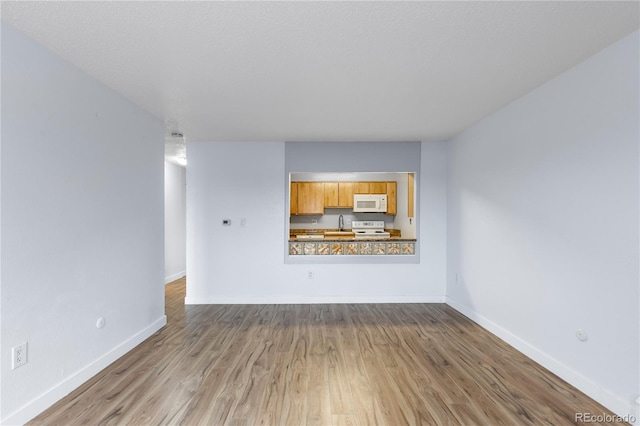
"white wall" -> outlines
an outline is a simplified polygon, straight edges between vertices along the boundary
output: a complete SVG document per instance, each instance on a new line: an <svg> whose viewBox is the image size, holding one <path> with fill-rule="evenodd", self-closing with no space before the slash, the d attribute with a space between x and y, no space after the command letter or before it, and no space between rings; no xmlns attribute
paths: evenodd
<svg viewBox="0 0 640 426"><path fill-rule="evenodd" d="M4 353L2 344L3 340L2 335L2 330L4 330L2 318L2 289L3 285L2 276L2 217L2 143L4 132L2 129L2 123L1 112L3 104L1 97L2 91L2 83L1 76L3 72L2 67L3 58L0 57L0 424L2 424L3 415L2 404L2 386L1 382L2 378L2 367L6 361L5 360L3 354ZM2 28L2 23L0 20L0 55L2 52L3 46L2 37L3 33Z"/></svg>
<svg viewBox="0 0 640 426"><path fill-rule="evenodd" d="M165 324L163 273L163 124L44 48L7 25L2 23L2 156L1 289L1 393L2 422L8 424L24 423L79 385ZM12 371L10 361L11 347L28 342L28 363ZM96 329L96 319L106 317L106 327Z"/></svg>
<svg viewBox="0 0 640 426"><path fill-rule="evenodd" d="M218 142L190 142L188 146L187 191L187 303L285 303L328 302L431 302L444 300L446 266L446 146L441 143L418 143L419 156L415 161L427 171L421 175L420 187L421 214L424 219L420 228L420 251L418 264L285 264L286 242L286 224L288 220L288 185L285 167L285 142L230 143ZM224 218L231 219L232 225L228 227L221 225ZM241 218L247 218L246 227L240 227ZM309 280L306 273L314 271L314 280Z"/></svg>
<svg viewBox="0 0 640 426"><path fill-rule="evenodd" d="M622 416L637 409L632 403L639 393L639 282L638 259L639 175L638 36L636 32L465 131L450 143L449 234L447 299L449 303ZM575 338L577 328L586 331L589 337L585 343Z"/></svg>
<svg viewBox="0 0 640 426"><path fill-rule="evenodd" d="M186 172L185 168L179 166L165 161L164 172L164 217L165 255L164 270L165 284L185 276L186 268Z"/></svg>

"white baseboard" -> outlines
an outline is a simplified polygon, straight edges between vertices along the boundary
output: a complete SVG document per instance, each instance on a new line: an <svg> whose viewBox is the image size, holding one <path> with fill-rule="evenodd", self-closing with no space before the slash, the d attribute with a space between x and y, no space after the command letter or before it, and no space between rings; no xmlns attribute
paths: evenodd
<svg viewBox="0 0 640 426"><path fill-rule="evenodd" d="M640 424L638 420L639 414L638 407L599 385L595 382L569 367L561 363L546 353L528 343L496 323L477 313L467 306L458 303L447 296L445 303L493 334L506 342L528 357L546 368L619 416L627 418L634 417L636 425ZM591 413L595 415L602 413Z"/></svg>
<svg viewBox="0 0 640 426"><path fill-rule="evenodd" d="M1 425L21 425L29 421L71 392L149 337L167 324L167 317L164 315L151 324L127 339L100 357L43 393L0 421Z"/></svg>
<svg viewBox="0 0 640 426"><path fill-rule="evenodd" d="M445 296L423 296L419 295L411 296L400 296L358 295L346 296L342 295L336 296L316 296L283 295L279 296L209 296L185 297L185 305L202 304L333 304L356 303L445 303Z"/></svg>
<svg viewBox="0 0 640 426"><path fill-rule="evenodd" d="M186 276L186 271L182 271L175 274L165 277L165 285L178 279L182 278Z"/></svg>

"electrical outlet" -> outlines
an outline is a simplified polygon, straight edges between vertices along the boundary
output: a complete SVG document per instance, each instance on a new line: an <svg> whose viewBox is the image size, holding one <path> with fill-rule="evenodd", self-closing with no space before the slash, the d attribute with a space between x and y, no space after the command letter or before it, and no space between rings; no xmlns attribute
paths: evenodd
<svg viewBox="0 0 640 426"><path fill-rule="evenodd" d="M315 218L311 220L311 223L314 224L318 224L318 219L315 219Z"/></svg>
<svg viewBox="0 0 640 426"><path fill-rule="evenodd" d="M307 278L311 280L314 279L314 272L312 271L308 271L307 276Z"/></svg>
<svg viewBox="0 0 640 426"><path fill-rule="evenodd" d="M27 343L23 343L23 344L16 346L12 348L12 369L15 369L27 363Z"/></svg>

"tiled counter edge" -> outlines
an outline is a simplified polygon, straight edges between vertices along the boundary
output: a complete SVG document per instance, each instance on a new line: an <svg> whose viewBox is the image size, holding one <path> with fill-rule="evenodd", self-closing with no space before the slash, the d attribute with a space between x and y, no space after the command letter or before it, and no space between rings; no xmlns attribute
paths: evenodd
<svg viewBox="0 0 640 426"><path fill-rule="evenodd" d="M336 241L304 242L298 241L289 241L289 255L293 256L302 255L371 255L415 255L415 241L378 241L374 242L370 241L361 242L351 241L344 242Z"/></svg>

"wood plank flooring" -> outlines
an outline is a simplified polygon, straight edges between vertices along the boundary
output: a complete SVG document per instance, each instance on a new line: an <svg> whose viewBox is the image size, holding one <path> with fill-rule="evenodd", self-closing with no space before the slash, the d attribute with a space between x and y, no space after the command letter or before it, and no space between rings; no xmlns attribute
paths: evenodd
<svg viewBox="0 0 640 426"><path fill-rule="evenodd" d="M183 278L166 286L167 326L29 423L33 425L303 425L557 425L574 424L575 413L603 414L611 412L444 304L225 305L204 305L184 306L185 283Z"/></svg>

